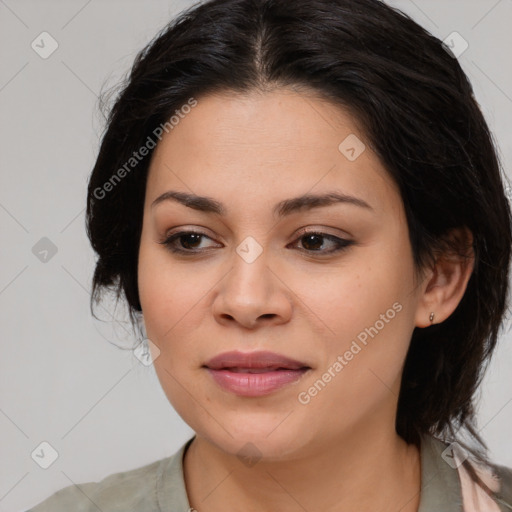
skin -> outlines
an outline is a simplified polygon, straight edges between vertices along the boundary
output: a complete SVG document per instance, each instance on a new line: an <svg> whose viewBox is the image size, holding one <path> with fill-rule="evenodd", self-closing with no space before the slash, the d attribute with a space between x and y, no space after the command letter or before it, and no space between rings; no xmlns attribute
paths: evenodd
<svg viewBox="0 0 512 512"><path fill-rule="evenodd" d="M185 483L191 506L200 512L225 510L248 511L418 511L421 473L418 449L405 443L395 432L395 419L402 367L414 328L430 326L429 314L435 311L435 322L442 322L454 311L466 288L473 267L455 258L440 258L416 280L403 204L398 190L349 113L311 93L282 88L265 92L215 94L198 98L198 104L160 141L152 157L147 183L138 270L138 284L147 336L161 350L153 365L170 403L197 434L184 458ZM271 350L303 362L312 368L300 380L263 397L241 397L220 389L203 366L209 358L228 350ZM298 393L308 390L349 347L358 334L374 324L397 302L402 308L306 405L298 402ZM342 203L296 212L279 220L271 214L276 202L304 194L334 191L351 195L366 201L372 209ZM225 216L197 211L171 200L150 207L155 198L169 189L206 196L225 204ZM207 235L190 247L201 254L179 256L160 243L168 234L190 229ZM320 239L316 253L297 230L304 227L355 242L340 252L322 255L337 246L327 238ZM367 147L355 161L350 161L337 147L349 134L355 134ZM235 250L248 235L254 238L264 250L254 262L248 264ZM236 454L251 451L246 444L257 448L256 464L249 466Z"/></svg>

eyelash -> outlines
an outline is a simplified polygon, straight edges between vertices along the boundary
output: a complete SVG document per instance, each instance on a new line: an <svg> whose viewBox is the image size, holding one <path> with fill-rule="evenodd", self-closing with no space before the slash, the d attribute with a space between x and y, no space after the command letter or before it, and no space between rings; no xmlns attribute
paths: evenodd
<svg viewBox="0 0 512 512"><path fill-rule="evenodd" d="M323 255L327 255L342 252L355 243L351 240L344 239L325 233L311 230L311 231L304 230L300 232L299 236L295 240L295 242L300 240L305 237L313 235L322 237L335 242L338 246L337 248L329 251L323 251L303 249L299 249L300 251L309 255L318 254ZM171 235L164 240L157 243L163 245L173 253L181 254L189 256L196 255L207 250L189 250L177 248L174 244L175 241L187 235L197 235L203 238L211 238L203 233L194 231L183 231Z"/></svg>

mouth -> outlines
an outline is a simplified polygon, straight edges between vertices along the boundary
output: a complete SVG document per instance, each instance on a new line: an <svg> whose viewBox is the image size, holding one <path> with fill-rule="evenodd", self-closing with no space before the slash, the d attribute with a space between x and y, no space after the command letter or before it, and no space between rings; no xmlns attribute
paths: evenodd
<svg viewBox="0 0 512 512"><path fill-rule="evenodd" d="M204 366L213 370L229 369L252 372L254 373L264 371L274 371L282 369L287 370L297 370L305 367L310 368L307 364L277 353L266 351L246 352L232 351L219 354L208 361Z"/></svg>
<svg viewBox="0 0 512 512"><path fill-rule="evenodd" d="M256 374L272 372L284 370L291 370L295 371L303 368L293 369L285 367L274 367L252 368L228 367L227 367L217 369L222 370L230 371L236 373L243 373Z"/></svg>
<svg viewBox="0 0 512 512"><path fill-rule="evenodd" d="M262 351L249 353L235 351L221 354L209 360L203 367L208 370L214 381L224 390L240 396L251 397L263 396L272 393L285 386L296 382L307 372L312 369L307 364L276 353Z"/></svg>

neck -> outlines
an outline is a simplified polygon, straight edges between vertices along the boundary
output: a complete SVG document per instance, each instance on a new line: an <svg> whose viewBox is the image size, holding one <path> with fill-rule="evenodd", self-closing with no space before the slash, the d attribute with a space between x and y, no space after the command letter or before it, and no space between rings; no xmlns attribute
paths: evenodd
<svg viewBox="0 0 512 512"><path fill-rule="evenodd" d="M261 512L278 510L285 512L320 510L324 512L344 511L373 512L417 512L419 504L420 480L420 455L416 447L407 444L393 431L370 434L361 429L342 439L327 444L324 439L315 446L309 445L301 453L283 460L260 460L250 467L241 463L236 454L226 453L203 437L196 436L184 457L184 474L190 505L199 512L224 512L228 507L232 512L257 510Z"/></svg>

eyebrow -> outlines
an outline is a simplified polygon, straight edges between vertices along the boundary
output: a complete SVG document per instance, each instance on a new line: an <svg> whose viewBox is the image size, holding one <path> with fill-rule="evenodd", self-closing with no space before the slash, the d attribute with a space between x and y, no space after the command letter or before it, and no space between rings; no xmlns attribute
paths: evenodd
<svg viewBox="0 0 512 512"><path fill-rule="evenodd" d="M342 203L356 206L374 211L374 209L365 201L361 199L350 195L333 192L322 194L306 194L281 201L274 206L273 211L274 216L283 217L299 211L307 210ZM226 209L224 205L216 200L206 196L201 196L189 193L170 190L157 197L152 203L151 208L165 201L175 201L187 207L203 212L216 214L222 216L226 215Z"/></svg>

